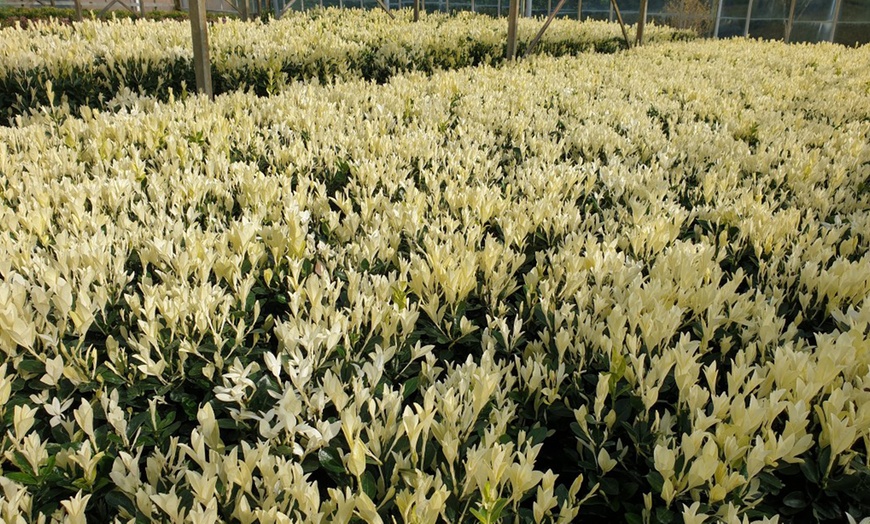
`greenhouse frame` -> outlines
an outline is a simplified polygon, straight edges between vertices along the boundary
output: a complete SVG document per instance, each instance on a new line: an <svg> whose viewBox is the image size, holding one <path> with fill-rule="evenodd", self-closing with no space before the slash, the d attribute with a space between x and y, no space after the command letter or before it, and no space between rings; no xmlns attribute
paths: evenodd
<svg viewBox="0 0 870 524"><path fill-rule="evenodd" d="M834 42L847 45L870 44L870 0L648 0L647 21L658 24L668 24L697 30L701 35L721 38L744 37L783 40L791 42ZM263 8L278 13L288 10L303 10L320 7L378 9L380 0L245 0L248 4L247 13L256 14ZM496 16L506 16L510 0L421 0L424 9L431 12L471 11ZM559 13L560 17L616 21L616 14L611 0L567 0ZM149 11L156 10L187 9L188 0L82 0L84 9L101 10L111 2L114 8ZM558 0L520 0L525 17L545 17L556 7ZM73 0L0 0L0 7L37 7L42 6L73 7ZM616 0L626 24L635 24L638 20L642 0ZM240 11L237 0L205 0L209 11L234 13ZM382 0L388 9L411 8L414 0Z"/></svg>
<svg viewBox="0 0 870 524"><path fill-rule="evenodd" d="M702 35L722 38L740 36L801 42L834 42L850 45L870 43L870 0L648 0L647 21L660 24L669 24L697 29ZM428 11L470 10L496 16L507 15L509 0L422 0ZM610 0L568 0L558 14L563 17L616 21L616 13ZM289 4L291 9L306 9L316 6L327 6L378 8L377 0L273 0L278 11ZM547 16L555 7L559 0L521 0L524 16ZM635 24L639 18L641 0L618 0L617 5L626 23ZM413 5L413 0L385 0L390 8L405 8Z"/></svg>

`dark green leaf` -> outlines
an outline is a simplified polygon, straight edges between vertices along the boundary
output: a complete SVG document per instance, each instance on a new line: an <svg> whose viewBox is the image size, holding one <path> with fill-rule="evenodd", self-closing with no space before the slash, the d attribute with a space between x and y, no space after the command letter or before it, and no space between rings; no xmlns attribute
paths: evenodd
<svg viewBox="0 0 870 524"><path fill-rule="evenodd" d="M660 507L656 509L655 517L654 521L660 524L669 524L676 521L676 514L672 511L667 508Z"/></svg>
<svg viewBox="0 0 870 524"><path fill-rule="evenodd" d="M661 474L656 471L651 471L646 477L646 478L654 492L659 494L662 492L664 480Z"/></svg>
<svg viewBox="0 0 870 524"><path fill-rule="evenodd" d="M628 524L643 524L643 519L641 515L634 513L630 513L625 515L625 519Z"/></svg>
<svg viewBox="0 0 870 524"><path fill-rule="evenodd" d="M136 513L133 502L124 494L119 491L110 491L103 496L106 503L110 508L117 509L123 508L127 510L128 513L132 514Z"/></svg>
<svg viewBox="0 0 870 524"><path fill-rule="evenodd" d="M831 458L831 450L830 446L827 446L821 450L819 454L819 470L822 475L826 475Z"/></svg>
<svg viewBox="0 0 870 524"><path fill-rule="evenodd" d="M493 521L498 521L503 511L508 504L509 500L505 498L499 498L495 503L490 513L490 515Z"/></svg>
<svg viewBox="0 0 870 524"><path fill-rule="evenodd" d="M361 479L362 485L363 490L368 497L373 500L376 500L377 496L377 485L375 479L370 471L366 471L363 475Z"/></svg>
<svg viewBox="0 0 870 524"><path fill-rule="evenodd" d="M784 486L783 482L780 479L770 472L765 471L758 474L758 476L762 484L766 489L764 490L773 493L778 493Z"/></svg>
<svg viewBox="0 0 870 524"><path fill-rule="evenodd" d="M807 480L811 483L815 485L819 485L819 471L815 461L808 457L800 464L801 471Z"/></svg>
<svg viewBox="0 0 870 524"><path fill-rule="evenodd" d="M403 398L407 399L417 391L419 386L419 377L412 377L406 381L403 387Z"/></svg>
<svg viewBox="0 0 870 524"><path fill-rule="evenodd" d="M222 418L217 420L218 427L222 429L226 429L237 430L239 425L231 419Z"/></svg>
<svg viewBox="0 0 870 524"><path fill-rule="evenodd" d="M850 475L844 475L837 478L830 478L826 486L827 491L842 492L849 491L857 487L860 483L862 479L858 474L852 474Z"/></svg>
<svg viewBox="0 0 870 524"><path fill-rule="evenodd" d="M21 372L38 375L45 373L45 367L43 363L35 359L25 359L18 363L18 371Z"/></svg>
<svg viewBox="0 0 870 524"><path fill-rule="evenodd" d="M844 515L839 505L833 501L825 503L813 503L813 515L821 521L841 521Z"/></svg>
<svg viewBox="0 0 870 524"><path fill-rule="evenodd" d="M548 427L538 427L531 429L528 433L528 437L534 444L538 444L542 443L546 439L548 431Z"/></svg>
<svg viewBox="0 0 870 524"><path fill-rule="evenodd" d="M346 471L338 451L333 448L323 448L318 453L318 457L321 465L327 470L333 473L340 474L345 474Z"/></svg>
<svg viewBox="0 0 870 524"><path fill-rule="evenodd" d="M806 507L808 503L803 492L799 491L795 491L790 493L783 498L783 504L788 507L796 509L802 509Z"/></svg>
<svg viewBox="0 0 870 524"><path fill-rule="evenodd" d="M20 472L9 472L4 474L5 477L13 481L26 485L35 485L39 483L36 478L29 474Z"/></svg>
<svg viewBox="0 0 870 524"><path fill-rule="evenodd" d="M602 478L600 481L600 488L603 493L610 495L617 495L620 490L620 485L619 481L615 478Z"/></svg>

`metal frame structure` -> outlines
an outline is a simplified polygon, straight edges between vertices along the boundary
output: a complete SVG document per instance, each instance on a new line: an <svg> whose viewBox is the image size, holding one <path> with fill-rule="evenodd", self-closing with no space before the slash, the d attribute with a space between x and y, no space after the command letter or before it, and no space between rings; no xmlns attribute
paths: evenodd
<svg viewBox="0 0 870 524"><path fill-rule="evenodd" d="M711 35L715 37L730 37L734 36L776 38L788 41L838 41L838 36L846 25L851 29L841 39L852 38L857 33L860 43L870 43L870 0L709 0L710 11L707 19L712 27ZM279 15L288 11L330 6L381 9L393 16L392 9L416 6L417 18L425 11L473 10L500 16L508 14L509 0L430 0L427 4L420 0L207 0L209 11L236 13L243 18L259 15L266 8ZM518 16L559 16L581 19L590 18L617 22L621 17L626 24L634 24L640 17L644 0L579 0L575 2L555 0L518 0ZM77 12L84 8L101 10L101 15L113 8L125 9L142 15L146 9L188 9L193 0L0 0L0 5L27 7L47 6L76 8ZM662 9L663 1L651 3L643 21L660 21L670 15ZM842 16L854 16L857 8L860 20L846 20ZM762 29L777 26L773 37Z"/></svg>

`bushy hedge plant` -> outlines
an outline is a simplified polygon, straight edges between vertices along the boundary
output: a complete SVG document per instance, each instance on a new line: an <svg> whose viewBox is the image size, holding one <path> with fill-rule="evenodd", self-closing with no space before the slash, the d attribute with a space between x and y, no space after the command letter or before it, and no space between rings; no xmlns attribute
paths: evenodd
<svg viewBox="0 0 870 524"><path fill-rule="evenodd" d="M451 16L430 14L414 24L409 11L397 11L397 21L378 11L328 9L291 14L270 23L227 20L212 25L210 36L213 81L217 93L248 89L261 96L272 93L296 80L316 80L323 83L356 78L383 82L398 73L413 71L427 72L503 62L507 23L499 19L468 13ZM0 116L7 122L35 108L66 103L74 110L83 106L104 108L107 100L125 89L166 100L171 93L178 97L195 87L189 25L141 20L118 20L112 23L89 21L71 26L54 21L24 30L0 29ZM615 52L623 46L617 25L602 22L558 20L552 25L539 47L539 53L561 56L589 52ZM647 31L651 42L686 38L688 33L654 26ZM532 38L542 21L524 19L520 25L520 53Z"/></svg>
<svg viewBox="0 0 870 524"><path fill-rule="evenodd" d="M326 86L303 84L268 98L243 93L162 103L130 94L113 102L113 113L87 109L77 118L57 106L0 133L0 516L7 521L340 522L561 522L615 520L634 522L775 522L802 519L834 522L870 513L867 445L870 433L870 133L867 50L735 41L670 44L626 54L556 59L543 57L505 67L397 76L381 86L357 80Z"/></svg>

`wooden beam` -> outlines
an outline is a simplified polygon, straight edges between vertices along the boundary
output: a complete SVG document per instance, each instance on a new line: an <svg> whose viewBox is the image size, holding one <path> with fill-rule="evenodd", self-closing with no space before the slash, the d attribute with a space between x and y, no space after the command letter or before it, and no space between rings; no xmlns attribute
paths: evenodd
<svg viewBox="0 0 870 524"><path fill-rule="evenodd" d="M620 11L618 7L617 0L611 0L611 5L612 11L616 13L617 20L621 28L623 35L625 41L628 49L632 48L631 47L631 42L628 35L626 26L623 19Z"/></svg>
<svg viewBox="0 0 870 524"><path fill-rule="evenodd" d="M275 17L276 19L280 19L286 12L290 10L293 5L295 4L296 0L291 0L289 3L285 4L283 8L281 9L279 13L277 13Z"/></svg>
<svg viewBox="0 0 870 524"><path fill-rule="evenodd" d="M834 42L841 11L842 4L842 0L835 0L835 4L832 23L832 27L830 39L831 42Z"/></svg>
<svg viewBox="0 0 870 524"><path fill-rule="evenodd" d="M508 32L507 37L506 60L513 60L516 54L517 40L517 28L519 12L519 4L520 0L510 0L508 16Z"/></svg>
<svg viewBox="0 0 870 524"><path fill-rule="evenodd" d="M230 0L224 0L228 6L230 6L237 13L241 14L240 10L237 4L239 2L234 2Z"/></svg>
<svg viewBox="0 0 870 524"><path fill-rule="evenodd" d="M206 94L210 99L214 96L212 84L208 39L208 30L206 16L206 9L205 0L190 0L189 9L190 20L192 32L192 39L194 55L194 66L197 86L197 91Z"/></svg>
<svg viewBox="0 0 870 524"><path fill-rule="evenodd" d="M795 12L797 0L791 0L789 14L786 22L784 40L785 43L789 43L791 38L791 32L793 27L794 21Z"/></svg>
<svg viewBox="0 0 870 524"><path fill-rule="evenodd" d="M545 32L566 1L567 0L559 0L559 2L554 10L549 15L544 24L530 43L526 49L523 56L524 58L532 52L539 42Z"/></svg>
<svg viewBox="0 0 870 524"><path fill-rule="evenodd" d="M635 43L639 46L643 44L643 40L645 27L647 16L648 4L648 0L641 0L639 17L638 21L636 39Z"/></svg>
<svg viewBox="0 0 870 524"><path fill-rule="evenodd" d="M83 12L82 7L81 0L74 0L75 13L75 17L77 21L81 22L83 19Z"/></svg>
<svg viewBox="0 0 870 524"><path fill-rule="evenodd" d="M420 21L419 20L420 4L420 0L413 0L413 18L414 22Z"/></svg>
<svg viewBox="0 0 870 524"><path fill-rule="evenodd" d="M378 5L389 15L391 19L395 19L395 15L391 12L389 8L384 2L384 0L377 0Z"/></svg>
<svg viewBox="0 0 870 524"><path fill-rule="evenodd" d="M754 0L749 0L747 11L746 19L745 23L743 36L748 38L749 34L750 23L753 9Z"/></svg>

